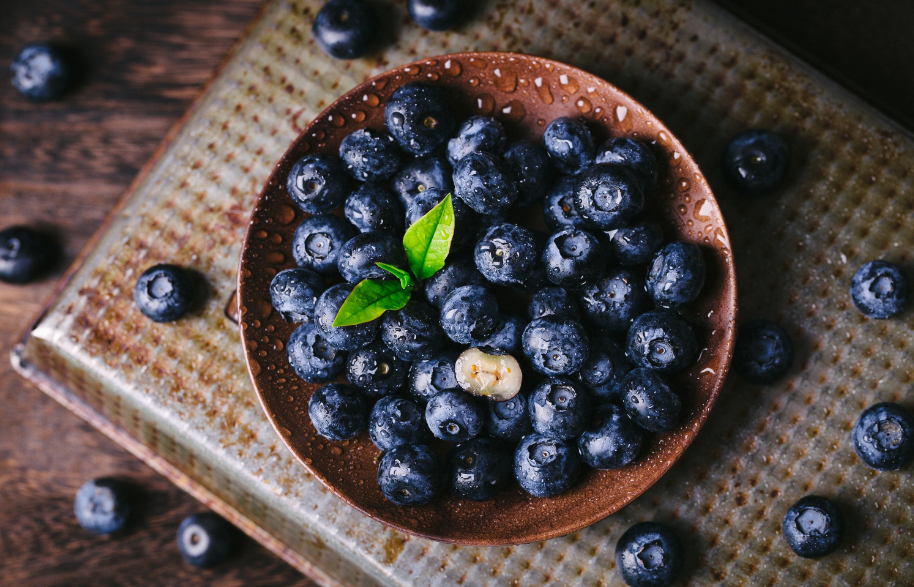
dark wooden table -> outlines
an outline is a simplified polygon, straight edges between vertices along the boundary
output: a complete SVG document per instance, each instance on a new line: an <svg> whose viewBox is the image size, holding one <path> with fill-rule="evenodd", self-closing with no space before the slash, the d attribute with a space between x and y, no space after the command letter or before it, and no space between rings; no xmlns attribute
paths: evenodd
<svg viewBox="0 0 914 587"><path fill-rule="evenodd" d="M34 105L17 96L5 79L0 79L0 226L22 223L52 227L63 241L68 263L75 257L170 127L208 79L221 58L257 12L263 0L0 0L0 70L5 70L16 47L31 41L49 39L77 46L89 65L85 81L80 90L59 103ZM236 558L216 570L196 571L182 563L173 539L180 519L203 508L134 458L19 378L3 358L0 362L0 585L310 585L300 575L251 541L246 541ZM914 120L909 98L914 92L914 38L908 32L914 8L885 0L834 0L826 4L815 0L719 0L754 21L785 43L911 127ZM143 516L126 535L114 539L93 537L77 526L72 513L72 496L83 481L101 475L119 475L145 488ZM0 354L5 358L15 337L31 322L52 290L56 274L23 288L0 284Z"/></svg>

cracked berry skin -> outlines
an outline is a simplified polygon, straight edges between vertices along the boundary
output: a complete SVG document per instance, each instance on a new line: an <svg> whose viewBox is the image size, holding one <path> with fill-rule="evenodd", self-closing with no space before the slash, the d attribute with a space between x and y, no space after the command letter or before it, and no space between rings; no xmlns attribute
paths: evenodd
<svg viewBox="0 0 914 587"><path fill-rule="evenodd" d="M145 270L137 281L134 290L134 300L137 307L147 318L160 323L175 321L185 315L192 307L194 300L193 286L189 277L185 270L180 267L169 264L159 264Z"/></svg>
<svg viewBox="0 0 914 587"><path fill-rule="evenodd" d="M502 315L499 320L493 334L479 342L478 346L513 355L522 349L522 334L528 322L517 316L511 315Z"/></svg>
<svg viewBox="0 0 914 587"><path fill-rule="evenodd" d="M596 403L614 402L621 400L621 394L620 385L623 379L634 367L627 358L622 348L613 340L604 336L591 338L590 353L579 371L579 378L589 389Z"/></svg>
<svg viewBox="0 0 914 587"><path fill-rule="evenodd" d="M649 369L637 368L631 371L625 376L620 384L620 392L625 410L629 416L637 425L646 430L659 433L667 432L673 430L679 423L682 410L681 400L669 387L657 373Z"/></svg>
<svg viewBox="0 0 914 587"><path fill-rule="evenodd" d="M291 198L301 210L310 214L328 213L343 204L350 192L351 180L344 164L338 157L322 154L313 154L304 157L296 162L292 167L287 178L287 190Z"/></svg>
<svg viewBox="0 0 914 587"><path fill-rule="evenodd" d="M330 344L322 330L315 323L305 323L294 331L287 344L287 352L290 365L298 376L305 381L311 383L322 383L330 381L342 373L346 364L346 353Z"/></svg>
<svg viewBox="0 0 914 587"><path fill-rule="evenodd" d="M382 318L381 331L381 337L385 344L403 361L413 361L430 358L438 354L444 343L445 338L439 323L437 310L420 301L410 301L400 310L386 312Z"/></svg>
<svg viewBox="0 0 914 587"><path fill-rule="evenodd" d="M518 198L517 183L510 170L501 158L484 152L473 152L462 158L455 166L453 176L455 194L472 209L479 214L497 216L505 214L512 206Z"/></svg>
<svg viewBox="0 0 914 587"><path fill-rule="evenodd" d="M843 521L840 511L832 501L817 495L809 495L802 498L792 505L785 515L782 522L782 531L789 547L798 555L805 558L819 558L834 552L838 547L843 531Z"/></svg>
<svg viewBox="0 0 914 587"><path fill-rule="evenodd" d="M451 244L451 251L460 251L474 244L476 240L475 228L477 224L477 214L460 199L452 197L451 201L454 212L454 233ZM412 226L442 201L449 194L436 188L431 188L415 197L406 208L406 227Z"/></svg>
<svg viewBox="0 0 914 587"><path fill-rule="evenodd" d="M396 279L393 275L377 265L378 262L386 263L408 271L409 266L403 247L401 239L392 233L385 231L376 231L358 234L344 244L340 250L337 263L340 274L346 281L356 284L365 279Z"/></svg>
<svg viewBox="0 0 914 587"><path fill-rule="evenodd" d="M409 444L398 446L386 452L380 460L378 470L378 483L383 496L395 504L402 506L417 506L429 503L441 492L445 485L445 469L438 457L428 446L420 444Z"/></svg>
<svg viewBox="0 0 914 587"><path fill-rule="evenodd" d="M362 233L377 231L387 231L399 234L404 229L403 212L399 200L386 188L378 184L362 184L347 197L344 208L345 218Z"/></svg>
<svg viewBox="0 0 914 587"><path fill-rule="evenodd" d="M556 168L563 173L571 175L579 175L593 164L595 152L592 136L586 126L571 118L561 117L550 122L544 133L543 139L545 147Z"/></svg>
<svg viewBox="0 0 914 587"><path fill-rule="evenodd" d="M610 139L598 149L595 159L595 164L602 164L606 163L623 165L629 168L636 179L642 192L646 194L652 192L657 183L659 174L657 159L647 144L643 142L625 137Z"/></svg>
<svg viewBox="0 0 914 587"><path fill-rule="evenodd" d="M784 377L792 367L794 360L794 349L789 335L782 327L768 320L761 319L740 326L733 358L733 366L739 376L748 382L756 384L770 384Z"/></svg>
<svg viewBox="0 0 914 587"><path fill-rule="evenodd" d="M615 268L609 270L603 278L587 285L578 292L578 298L584 321L605 331L622 333L628 330L635 319L651 308L651 302L643 279L632 270L624 268Z"/></svg>
<svg viewBox="0 0 914 587"><path fill-rule="evenodd" d="M883 471L898 470L914 459L914 415L899 404L885 402L876 404L863 411L853 428L852 436L855 452L866 465L874 469Z"/></svg>
<svg viewBox="0 0 914 587"><path fill-rule="evenodd" d="M385 121L388 130L404 151L417 156L429 155L448 140L457 126L457 120L448 91L442 87L420 83L412 83L400 87L393 94L385 107Z"/></svg>
<svg viewBox="0 0 914 587"><path fill-rule="evenodd" d="M458 162L471 153L480 152L487 152L498 156L507 148L507 141L502 124L493 118L484 116L475 116L466 120L459 129L456 136L449 140L447 148L448 158L451 164L456 166Z"/></svg>
<svg viewBox="0 0 914 587"><path fill-rule="evenodd" d="M409 390L413 397L423 402L427 402L432 397L440 392L459 387L455 371L455 363L460 353L456 350L448 349L431 358L417 361L412 364L409 375Z"/></svg>
<svg viewBox="0 0 914 587"><path fill-rule="evenodd" d="M574 198L574 206L582 218L592 226L605 230L610 230L624 227L643 211L644 203L644 196L634 177L626 166L612 164L599 164L591 167L581 175L575 187Z"/></svg>
<svg viewBox="0 0 914 587"><path fill-rule="evenodd" d="M485 426L485 432L492 437L516 444L525 436L533 432L532 424L527 410L528 402L528 394L522 391L507 401L490 401L487 405L487 414Z"/></svg>
<svg viewBox="0 0 914 587"><path fill-rule="evenodd" d="M774 192L781 186L786 175L789 161L789 150L782 138L774 133L766 130L752 129L737 135L728 145L723 158L723 172L730 182L739 192L753 196L763 196Z"/></svg>
<svg viewBox="0 0 914 587"><path fill-rule="evenodd" d="M486 280L476 268L475 263L472 259L462 259L449 263L424 282L423 289L426 299L433 307L440 309L448 295L459 287L470 285L482 286L486 284Z"/></svg>
<svg viewBox="0 0 914 587"><path fill-rule="evenodd" d="M645 218L637 219L627 226L606 232L608 239L610 253L614 259L623 265L638 265L650 261L663 245L664 237L660 224L654 220Z"/></svg>
<svg viewBox="0 0 914 587"><path fill-rule="evenodd" d="M556 232L566 227L591 228L590 224L582 217L575 207L574 198L577 178L570 176L562 176L547 192L543 203L544 221L551 231Z"/></svg>
<svg viewBox="0 0 914 587"><path fill-rule="evenodd" d="M467 14L467 3L463 0L409 0L408 9L410 16L415 23L424 28L431 31L443 31L456 28Z"/></svg>
<svg viewBox="0 0 914 587"><path fill-rule="evenodd" d="M432 436L424 421L424 413L416 401L396 396L386 396L376 402L370 414L368 429L371 440L381 451L388 451L402 445L425 444L431 441Z"/></svg>
<svg viewBox="0 0 914 587"><path fill-rule="evenodd" d="M473 345L493 334L498 325L499 314L496 298L485 286L468 285L457 288L445 299L440 312L440 324L445 333L452 341L466 345Z"/></svg>
<svg viewBox="0 0 914 587"><path fill-rule="evenodd" d="M27 45L19 50L13 58L10 68L11 82L13 86L19 93L33 101L41 101L54 100L63 96L69 88L72 82L72 77L71 67L58 48L48 44L38 43Z"/></svg>
<svg viewBox="0 0 914 587"><path fill-rule="evenodd" d="M453 192L452 175L453 171L450 165L444 157L436 155L415 158L405 164L393 178L392 187L404 208L408 206L412 199L429 189L438 189L446 193Z"/></svg>
<svg viewBox="0 0 914 587"><path fill-rule="evenodd" d="M574 440L561 440L548 437L536 432L523 438L516 448L514 458L514 475L523 490L535 497L550 497L563 493L575 483L581 473L581 460Z"/></svg>
<svg viewBox="0 0 914 587"><path fill-rule="evenodd" d="M528 410L531 422L535 432L551 438L566 440L578 436L584 429L591 417L591 402L589 392L580 384L566 378L550 378L539 384L530 395L528 402Z"/></svg>
<svg viewBox="0 0 914 587"><path fill-rule="evenodd" d="M608 258L603 246L597 237L589 232L576 228L567 228L559 232L552 234L544 247L541 259L547 270L547 278L556 285L571 288L579 288L600 278L606 269Z"/></svg>
<svg viewBox="0 0 914 587"><path fill-rule="evenodd" d="M324 275L338 273L338 260L340 251L344 244L356 236L357 231L347 220L328 214L311 216L303 221L297 228L293 236L292 250L294 260L299 267L310 269Z"/></svg>
<svg viewBox="0 0 914 587"><path fill-rule="evenodd" d="M488 437L479 437L459 444L450 452L448 460L448 484L453 494L460 498L481 501L490 499L507 486L512 478L512 454L500 443Z"/></svg>
<svg viewBox="0 0 914 587"><path fill-rule="evenodd" d="M852 300L859 311L870 318L881 319L887 319L901 312L909 304L909 288L907 280L899 266L885 261L872 261L866 263L857 271L852 279L850 290Z"/></svg>
<svg viewBox="0 0 914 587"><path fill-rule="evenodd" d="M47 272L54 263L57 251L54 242L46 235L27 227L15 226L0 231L0 281L17 284L22 284L34 280Z"/></svg>
<svg viewBox="0 0 914 587"><path fill-rule="evenodd" d="M570 318L579 321L581 316L577 301L574 295L562 287L550 286L538 290L531 297L527 309L527 315L530 320L551 316Z"/></svg>
<svg viewBox="0 0 914 587"><path fill-rule="evenodd" d="M511 144L504 153L503 158L508 169L516 179L518 191L518 197L514 205L520 207L526 207L543 202L545 196L552 184L555 176L555 172L547 151L541 146L530 141L522 140Z"/></svg>
<svg viewBox="0 0 914 587"><path fill-rule="evenodd" d="M312 395L309 401L309 415L314 428L321 436L333 440L345 440L353 438L368 426L369 404L363 395L354 386L340 383L329 383L317 389Z"/></svg>
<svg viewBox="0 0 914 587"><path fill-rule="evenodd" d="M431 398L426 405L425 414L426 423L434 436L442 440L450 442L464 442L479 435L483 428L485 421L485 413L479 401L469 394L459 389L453 389L440 392Z"/></svg>
<svg viewBox="0 0 914 587"><path fill-rule="evenodd" d="M337 59L355 59L363 56L372 50L377 40L377 14L365 0L329 0L319 11L312 25L312 35L319 47L327 54Z"/></svg>
<svg viewBox="0 0 914 587"><path fill-rule="evenodd" d="M405 386L410 366L407 362L401 360L380 341L375 341L368 346L349 352L346 371L348 381L354 385L365 395L372 398L378 398L396 392Z"/></svg>
<svg viewBox="0 0 914 587"><path fill-rule="evenodd" d="M698 342L690 325L676 313L668 310L646 312L634 320L628 332L626 344L626 355L636 366L652 369L661 373L676 373L690 365L698 352Z"/></svg>
<svg viewBox="0 0 914 587"><path fill-rule="evenodd" d="M625 409L615 404L604 404L596 407L591 422L577 439L579 451L584 462L592 468L604 470L622 468L636 459L642 446L644 435L641 429L628 416Z"/></svg>
<svg viewBox="0 0 914 587"><path fill-rule="evenodd" d="M344 301L352 292L356 285L352 284L345 283L331 286L320 297L315 307L315 321L329 344L341 350L354 350L365 346L374 341L377 336L380 320L376 319L371 321L349 326L336 327L332 325Z"/></svg>
<svg viewBox="0 0 914 587"><path fill-rule="evenodd" d="M186 563L197 568L210 568L224 561L232 553L238 531L228 522L211 511L188 516L181 522L177 534L178 549Z"/></svg>
<svg viewBox="0 0 914 587"><path fill-rule="evenodd" d="M574 320L551 316L531 321L524 331L522 340L524 354L537 372L550 376L571 375L579 370L589 354L589 339L582 325Z"/></svg>
<svg viewBox="0 0 914 587"><path fill-rule="evenodd" d="M74 513L80 526L95 535L105 535L112 534L121 530L125 527L129 519L133 508L133 504L130 498L130 489L127 484L115 478L105 477L88 481L82 485L76 494L74 502Z"/></svg>
<svg viewBox="0 0 914 587"><path fill-rule="evenodd" d="M615 554L616 565L626 584L632 587L668 587L674 583L682 571L685 556L681 542L675 534L663 525L651 522L643 522L630 527L620 538L616 545Z"/></svg>
<svg viewBox="0 0 914 587"><path fill-rule="evenodd" d="M311 270L299 268L285 270L277 273L271 281L270 290L271 301L274 309L281 314L286 321L299 323L312 321L314 317L314 309L318 299L326 288L323 278Z"/></svg>
<svg viewBox="0 0 914 587"><path fill-rule="evenodd" d="M385 132L364 128L355 131L346 136L340 144L339 155L348 172L353 178L363 182L375 182L389 179L400 167L402 160L402 154L394 138Z"/></svg>
<svg viewBox="0 0 914 587"><path fill-rule="evenodd" d="M533 231L515 224L503 223L491 227L475 246L474 257L477 269L489 282L499 285L521 285L538 264L540 257L540 249Z"/></svg>
<svg viewBox="0 0 914 587"><path fill-rule="evenodd" d="M705 282L706 272L705 263L700 248L691 243L675 242L666 245L654 256L648 271L646 282L647 290L656 305L662 308L678 309L697 299Z"/></svg>

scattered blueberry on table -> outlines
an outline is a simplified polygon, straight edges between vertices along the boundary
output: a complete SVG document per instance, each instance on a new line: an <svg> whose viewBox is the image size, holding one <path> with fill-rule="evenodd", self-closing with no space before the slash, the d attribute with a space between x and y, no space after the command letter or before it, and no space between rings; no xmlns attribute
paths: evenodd
<svg viewBox="0 0 914 587"><path fill-rule="evenodd" d="M134 290L134 300L138 309L147 317L156 322L172 322L182 317L190 310L194 300L193 284L188 274L183 268L170 264L158 264L145 270L137 281Z"/></svg>
<svg viewBox="0 0 914 587"><path fill-rule="evenodd" d="M914 459L914 414L897 403L883 402L868 407L860 416L853 428L852 437L855 452L866 465L877 470L888 471L901 469Z"/></svg>
<svg viewBox="0 0 914 587"><path fill-rule="evenodd" d="M851 297L858 310L870 318L883 319L891 318L905 309L909 301L909 287L906 277L899 266L885 261L871 261L864 264L853 276L850 289Z"/></svg>
<svg viewBox="0 0 914 587"><path fill-rule="evenodd" d="M74 502L74 512L80 526L96 535L106 535L115 533L124 528L130 518L133 508L129 487L126 483L114 478L105 477L88 481L81 486L76 495Z"/></svg>
<svg viewBox="0 0 914 587"><path fill-rule="evenodd" d="M22 95L32 100L39 101L55 100L61 97L70 87L74 78L71 65L67 61L61 51L53 45L42 43L34 43L21 48L14 57L10 66L11 82L14 88Z"/></svg>
<svg viewBox="0 0 914 587"><path fill-rule="evenodd" d="M469 2L465 0L408 0L408 11L414 22L420 26L431 31L442 31L452 29L459 25L466 13Z"/></svg>
<svg viewBox="0 0 914 587"><path fill-rule="evenodd" d="M782 138L773 132L765 130L753 129L737 135L727 146L723 160L724 174L735 188L741 192L753 196L763 196L771 193L781 186L786 175L789 161L788 147Z"/></svg>
<svg viewBox="0 0 914 587"><path fill-rule="evenodd" d="M763 384L770 384L784 377L793 365L794 359L794 351L791 339L786 331L779 325L767 320L761 319L742 325L739 329L733 357L733 367L739 376L750 383Z"/></svg>
<svg viewBox="0 0 914 587"><path fill-rule="evenodd" d="M237 530L228 522L214 513L207 512L189 516L182 521L177 532L177 541L179 550L186 563L198 568L209 568L217 565L225 560L231 553L236 541Z"/></svg>
<svg viewBox="0 0 914 587"><path fill-rule="evenodd" d="M23 284L34 280L47 273L56 260L56 247L47 235L27 227L19 226L13 226L0 231L0 281L16 284Z"/></svg>
<svg viewBox="0 0 914 587"><path fill-rule="evenodd" d="M678 537L666 527L658 523L644 522L632 526L620 537L615 550L615 562L626 584L632 587L667 587L675 582L684 565L684 549Z"/></svg>
<svg viewBox="0 0 914 587"><path fill-rule="evenodd" d="M790 507L782 520L782 530L789 547L798 555L805 558L818 558L829 554L837 549L843 532L843 520L840 512L833 502L821 496L810 495L802 498Z"/></svg>
<svg viewBox="0 0 914 587"><path fill-rule="evenodd" d="M370 4L364 0L329 0L318 13L312 25L312 36L323 51L332 57L339 59L355 59L363 56L372 50L377 42L378 18Z"/></svg>

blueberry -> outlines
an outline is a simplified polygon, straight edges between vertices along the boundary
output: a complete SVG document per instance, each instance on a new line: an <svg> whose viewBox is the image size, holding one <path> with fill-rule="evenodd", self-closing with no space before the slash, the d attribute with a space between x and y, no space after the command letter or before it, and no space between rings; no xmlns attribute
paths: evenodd
<svg viewBox="0 0 914 587"><path fill-rule="evenodd" d="M602 330L617 332L626 332L635 319L650 308L651 304L643 279L637 273L625 268L616 268L608 271L603 278L584 287L579 293L579 300L584 320Z"/></svg>
<svg viewBox="0 0 914 587"><path fill-rule="evenodd" d="M309 414L311 422L318 434L332 440L345 440L353 438L366 428L368 421L369 405L364 396L353 386L340 383L328 383L314 391L309 401Z"/></svg>
<svg viewBox="0 0 914 587"><path fill-rule="evenodd" d="M565 116L553 120L547 127L544 133L543 140L546 148L554 164L561 172L572 175L577 175L583 172L594 163L594 146L591 134L585 125Z"/></svg>
<svg viewBox="0 0 914 587"><path fill-rule="evenodd" d="M591 416L591 405L589 393L583 386L571 380L563 378L550 378L538 385L531 394L528 400L528 410L534 430L542 435L556 439L569 439L578 435L583 431Z"/></svg>
<svg viewBox="0 0 914 587"><path fill-rule="evenodd" d="M179 550L186 563L198 568L210 568L224 561L232 552L236 538L236 529L228 522L214 513L208 512L188 516L182 521L177 532L177 541Z"/></svg>
<svg viewBox="0 0 914 587"><path fill-rule="evenodd" d="M785 376L792 366L794 359L794 351L790 337L782 327L767 320L757 320L740 326L733 358L733 365L739 376L750 383L761 384L770 384Z"/></svg>
<svg viewBox="0 0 914 587"><path fill-rule="evenodd" d="M362 233L377 231L389 231L397 233L403 230L403 212L398 199L385 188L377 184L363 184L350 194L346 200L344 209L345 217Z"/></svg>
<svg viewBox="0 0 914 587"><path fill-rule="evenodd" d="M479 342L479 346L505 353L513 354L522 350L522 336L527 324L522 318L512 315L503 315L499 320L495 330L491 335Z"/></svg>
<svg viewBox="0 0 914 587"><path fill-rule="evenodd" d="M178 319L186 314L193 305L194 299L192 283L188 275L182 268L168 264L159 264L146 269L137 281L134 290L134 300L137 307L146 317L156 322L170 322Z"/></svg>
<svg viewBox="0 0 914 587"><path fill-rule="evenodd" d="M564 317L580 321L580 313L576 299L566 289L559 287L546 287L537 291L530 299L527 310L527 314L530 320L549 316Z"/></svg>
<svg viewBox="0 0 914 587"><path fill-rule="evenodd" d="M501 401L490 401L487 405L488 411L485 426L485 432L491 436L506 441L516 443L533 431L532 424L527 410L528 398L527 394L522 391L509 400Z"/></svg>
<svg viewBox="0 0 914 587"><path fill-rule="evenodd" d="M551 235L542 253L542 262L546 266L548 279L557 285L572 288L580 288L599 279L604 273L608 259L602 244L593 234L577 228L569 227Z"/></svg>
<svg viewBox="0 0 914 587"><path fill-rule="evenodd" d="M666 587L672 585L682 570L684 563L683 547L677 536L664 526L656 523L645 522L634 525L623 534L616 545L615 556L616 565L626 584L632 587Z"/></svg>
<svg viewBox="0 0 914 587"><path fill-rule="evenodd" d="M307 269L296 268L282 271L276 274L270 284L270 294L273 308L282 315L287 322L308 322L313 320L315 306L319 297L326 287L322 278L314 272Z"/></svg>
<svg viewBox="0 0 914 587"><path fill-rule="evenodd" d="M664 246L654 257L649 268L646 283L648 291L656 305L663 308L679 309L697 299L704 284L706 272L701 250L695 244L680 242L674 242Z"/></svg>
<svg viewBox="0 0 914 587"><path fill-rule="evenodd" d="M589 223L580 215L574 204L574 198L577 179L572 176L564 176L556 182L546 194L543 207L545 224L553 231L558 231L565 227L590 228Z"/></svg>
<svg viewBox="0 0 914 587"><path fill-rule="evenodd" d="M395 396L386 396L377 401L370 415L368 428L370 437L374 444L382 451L389 451L400 445L418 444L424 444L430 441L432 436L425 422L423 411L415 401Z"/></svg>
<svg viewBox="0 0 914 587"><path fill-rule="evenodd" d="M475 239L476 214L461 199L452 197L451 201L454 212L454 233L451 244L451 251L457 251L463 249L474 243ZM436 188L431 188L416 196L406 208L406 227L412 226L442 201L449 194Z"/></svg>
<svg viewBox="0 0 914 587"><path fill-rule="evenodd" d="M377 398L397 391L405 386L410 365L397 357L380 341L376 341L368 346L349 352L347 367L347 377L350 383L358 387L361 392L367 396Z"/></svg>
<svg viewBox="0 0 914 587"><path fill-rule="evenodd" d="M385 312L381 327L381 336L384 342L401 360L412 361L431 358L439 353L445 341L444 334L439 324L438 313L434 308L420 301L409 301L406 306L399 310Z"/></svg>
<svg viewBox="0 0 914 587"><path fill-rule="evenodd" d="M503 156L506 166L516 180L519 194L514 206L525 207L542 202L553 181L555 173L548 154L544 148L532 142L523 140L512 143Z"/></svg>
<svg viewBox="0 0 914 587"><path fill-rule="evenodd" d="M351 283L358 283L365 279L396 279L393 275L377 265L378 262L386 263L408 271L409 266L401 239L392 233L385 231L358 233L340 248L337 263L339 272L344 279Z"/></svg>
<svg viewBox="0 0 914 587"><path fill-rule="evenodd" d="M451 100L447 90L442 87L419 83L411 83L398 88L392 95L385 108L385 120L387 128L397 141L402 149L414 155L421 156L429 155L452 135L457 124L456 114L451 105Z"/></svg>
<svg viewBox="0 0 914 587"><path fill-rule="evenodd" d="M500 285L514 285L521 284L539 262L540 250L535 235L531 230L511 223L503 223L490 228L476 244L474 255L477 268L489 282Z"/></svg>
<svg viewBox="0 0 914 587"><path fill-rule="evenodd" d="M444 468L435 453L426 445L414 444L412 445L400 445L385 453L379 462L378 473L378 481L380 489L385 498L397 505L404 506L414 506L428 504L444 487Z"/></svg>
<svg viewBox="0 0 914 587"><path fill-rule="evenodd" d="M870 318L883 319L889 318L901 312L908 305L909 291L908 283L899 266L885 261L872 261L864 264L855 274L852 280L850 291L852 300L859 311Z"/></svg>
<svg viewBox="0 0 914 587"><path fill-rule="evenodd" d="M453 171L445 158L436 155L416 158L409 162L395 175L392 183L394 191L400 200L404 208L418 195L429 189L439 189L446 193L453 192L452 175Z"/></svg>
<svg viewBox="0 0 914 587"><path fill-rule="evenodd" d="M409 0L408 5L409 14L415 23L428 30L435 31L442 31L455 28L465 17L468 3L464 0Z"/></svg>
<svg viewBox="0 0 914 587"><path fill-rule="evenodd" d="M377 41L378 19L376 13L365 0L329 0L318 13L312 25L312 34L320 49L332 57L339 59L353 59L361 57L371 51Z"/></svg>
<svg viewBox="0 0 914 587"><path fill-rule="evenodd" d="M638 368L629 372L620 383L620 392L626 412L637 425L647 430L660 433L668 432L678 426L682 409L681 400L654 370Z"/></svg>
<svg viewBox="0 0 914 587"><path fill-rule="evenodd" d="M604 230L609 230L623 227L643 211L644 203L643 193L628 168L613 164L599 164L591 167L582 174L575 187L574 198L574 206L581 217L587 222Z"/></svg>
<svg viewBox="0 0 914 587"><path fill-rule="evenodd" d="M114 478L100 478L85 482L77 492L74 502L74 512L80 526L92 533L98 535L105 535L114 533L124 528L130 516L133 506L128 485Z"/></svg>
<svg viewBox="0 0 914 587"><path fill-rule="evenodd" d="M512 476L512 455L498 442L486 437L479 437L459 444L451 451L448 461L448 480L451 491L460 498L483 502L493 497L507 485Z"/></svg>
<svg viewBox="0 0 914 587"><path fill-rule="evenodd" d="M481 214L498 216L505 214L518 198L517 183L509 169L502 159L485 152L475 152L467 155L456 164L453 176L455 194L472 209Z"/></svg>
<svg viewBox="0 0 914 587"><path fill-rule="evenodd" d="M786 143L775 133L763 130L748 130L736 136L728 145L723 158L723 169L726 176L737 190L748 195L759 196L768 194L780 187L786 175L789 155Z"/></svg>
<svg viewBox="0 0 914 587"><path fill-rule="evenodd" d="M581 470L581 461L574 441L561 440L534 433L524 437L516 449L514 457L514 473L519 484L525 491L535 497L549 497L557 495L569 489L579 477Z"/></svg>
<svg viewBox="0 0 914 587"><path fill-rule="evenodd" d="M674 373L682 370L690 364L698 351L698 343L691 326L675 312L662 310L644 313L634 321L628 332L626 344L626 355L637 366L651 369L663 373Z"/></svg>
<svg viewBox="0 0 914 587"><path fill-rule="evenodd" d="M30 44L20 49L14 57L10 67L12 85L19 93L32 100L39 101L59 99L68 89L72 81L71 67L57 48L47 44Z"/></svg>
<svg viewBox="0 0 914 587"><path fill-rule="evenodd" d="M315 308L315 319L327 343L338 349L345 350L352 350L366 346L376 338L380 320L374 320L355 325L336 327L332 325L342 304L353 290L355 286L351 284L337 284L327 289L319 298Z"/></svg>
<svg viewBox="0 0 914 587"><path fill-rule="evenodd" d="M546 267L539 261L531 270L529 274L520 283L509 286L514 289L529 295L534 293L548 286L553 285L548 281Z"/></svg>
<svg viewBox="0 0 914 587"><path fill-rule="evenodd" d="M523 333L523 351L535 370L546 375L569 375L577 372L583 364L589 353L589 340L585 331L581 324L573 320L551 316L531 321Z"/></svg>
<svg viewBox="0 0 914 587"><path fill-rule="evenodd" d="M410 370L409 379L409 390L414 397L424 402L440 392L458 387L455 371L455 365L459 352L452 350L443 352L432 358L414 362Z"/></svg>
<svg viewBox="0 0 914 587"><path fill-rule="evenodd" d="M583 461L588 465L597 469L616 469L621 468L635 460L641 448L644 435L642 431L629 417L623 408L614 404L602 404L595 409L591 423L578 438L578 448Z"/></svg>
<svg viewBox="0 0 914 587"><path fill-rule="evenodd" d="M357 233L354 227L344 219L331 215L315 215L303 221L297 228L293 236L292 249L294 260L299 267L307 268L322 274L336 273L338 269L338 263L339 253L345 243L354 237Z"/></svg>
<svg viewBox="0 0 914 587"><path fill-rule="evenodd" d="M485 413L476 398L458 389L452 389L443 391L430 398L425 408L425 419L429 429L437 438L450 442L464 442L479 435L485 422Z"/></svg>
<svg viewBox="0 0 914 587"><path fill-rule="evenodd" d="M332 346L321 329L315 323L305 323L294 331L287 344L287 351L290 365L299 377L309 383L320 383L330 381L343 372L346 362L346 353Z"/></svg>
<svg viewBox="0 0 914 587"><path fill-rule="evenodd" d="M843 522L840 512L833 502L823 497L815 495L808 495L795 502L783 517L782 530L789 547L798 555L805 558L820 558L833 552L837 549L843 530Z"/></svg>
<svg viewBox="0 0 914 587"><path fill-rule="evenodd" d="M884 471L900 469L914 458L914 415L898 404L885 402L876 404L866 409L858 419L853 429L854 449L863 462L871 468Z"/></svg>
<svg viewBox="0 0 914 587"><path fill-rule="evenodd" d="M446 335L455 342L462 344L475 344L493 334L498 325L498 308L496 299L485 287L481 286L470 285L457 288L445 299L440 312L440 324Z"/></svg>
<svg viewBox="0 0 914 587"><path fill-rule="evenodd" d="M644 218L632 222L629 226L607 231L610 252L615 260L624 265L637 265L650 261L663 245L663 232L659 223L653 220Z"/></svg>
<svg viewBox="0 0 914 587"><path fill-rule="evenodd" d="M424 282L423 288L426 299L432 306L440 309L448 295L459 287L470 285L483 286L486 282L485 278L477 271L474 260L468 259L464 259L456 261L452 261Z"/></svg>
<svg viewBox="0 0 914 587"><path fill-rule="evenodd" d="M52 240L46 235L26 227L14 226L0 231L0 281L18 284L29 282L46 273L54 263L56 254L56 248Z"/></svg>
<svg viewBox="0 0 914 587"><path fill-rule="evenodd" d="M455 138L450 139L447 146L448 158L451 164L456 166L459 161L471 153L478 152L485 152L497 155L501 154L507 147L507 141L504 130L500 122L491 117L479 116L474 116L465 121L459 129Z"/></svg>
<svg viewBox="0 0 914 587"><path fill-rule="evenodd" d="M595 163L600 164L606 163L623 165L629 168L636 179L642 192L647 195L653 190L657 183L659 173L656 157L645 142L623 137L609 140L598 149L595 159Z"/></svg>
<svg viewBox="0 0 914 587"><path fill-rule="evenodd" d="M323 154L312 154L298 160L292 167L287 178L287 191L295 203L304 211L311 214L327 213L338 207L343 203L350 191L351 182L345 166L339 158Z"/></svg>
<svg viewBox="0 0 914 587"><path fill-rule="evenodd" d="M620 385L623 379L634 367L627 359L623 350L612 340L606 337L591 338L590 354L579 371L579 376L581 380L590 390L594 399L598 403L621 400Z"/></svg>
<svg viewBox="0 0 914 587"><path fill-rule="evenodd" d="M390 178L401 166L402 154L394 138L386 132L365 128L353 131L342 140L339 149L339 155L352 177L363 182L375 182Z"/></svg>

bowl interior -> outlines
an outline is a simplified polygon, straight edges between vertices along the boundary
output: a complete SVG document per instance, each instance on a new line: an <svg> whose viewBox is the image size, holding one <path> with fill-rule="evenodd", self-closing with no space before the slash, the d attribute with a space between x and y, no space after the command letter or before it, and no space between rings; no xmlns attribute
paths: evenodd
<svg viewBox="0 0 914 587"><path fill-rule="evenodd" d="M542 58L507 53L466 53L427 59L385 73L348 92L313 121L280 161L256 204L243 247L239 277L239 297L242 338L249 370L263 407L280 436L305 467L339 497L371 517L409 533L447 542L490 545L518 544L568 534L612 514L646 490L670 468L699 431L717 397L729 365L735 334L736 302L735 275L728 233L711 189L692 157L661 121L617 87L576 68ZM585 120L599 145L609 137L630 136L651 143L662 169L658 186L648 199L648 212L661 221L668 240L677 239L701 245L708 267L708 278L700 299L682 313L694 326L703 350L693 366L669 381L683 398L684 416L681 427L665 435L651 434L637 461L618 471L587 470L572 489L554 498L531 498L516 485L489 501L478 503L446 495L423 507L399 507L385 500L376 484L378 450L365 433L351 441L333 442L318 436L308 418L308 399L317 385L304 383L289 367L285 345L295 327L271 309L269 281L278 271L294 267L291 251L292 233L307 215L296 208L286 191L285 180L292 164L307 153L336 153L343 138L359 127L383 129L384 104L396 88L417 80L451 87L462 115L490 114L504 123L510 139L540 139L548 122L563 115Z"/></svg>

